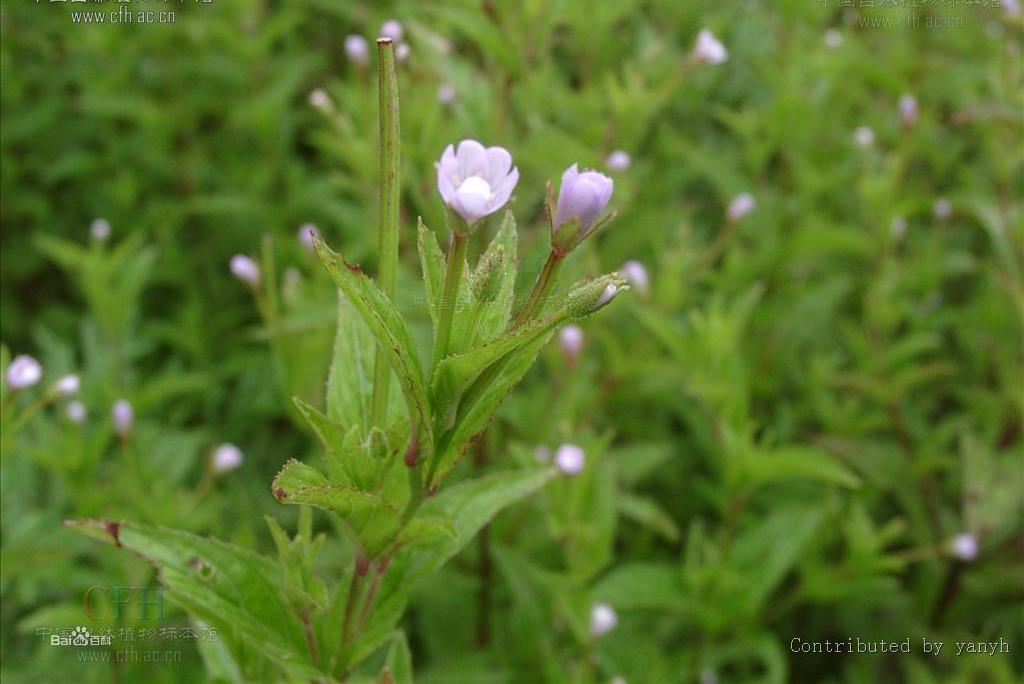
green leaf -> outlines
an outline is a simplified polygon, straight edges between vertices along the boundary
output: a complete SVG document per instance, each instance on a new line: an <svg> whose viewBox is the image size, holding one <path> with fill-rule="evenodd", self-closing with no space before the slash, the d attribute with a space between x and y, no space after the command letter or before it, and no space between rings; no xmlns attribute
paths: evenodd
<svg viewBox="0 0 1024 684"><path fill-rule="evenodd" d="M347 428L357 425L363 427L364 432L369 429L370 404L373 391L373 368L376 346L373 335L348 298L339 291L338 300L337 324L332 360L328 377L326 400L327 415L334 421Z"/></svg>
<svg viewBox="0 0 1024 684"><path fill-rule="evenodd" d="M831 454L819 449L797 446L789 446L761 454L755 450L742 460L742 472L753 487L777 481L788 481L796 477L803 477L853 488L860 487L860 480L855 474L838 462Z"/></svg>
<svg viewBox="0 0 1024 684"><path fill-rule="evenodd" d="M639 609L665 611L683 609L687 603L679 571L674 567L667 564L643 562L634 562L620 566L602 578L593 588L593 595L596 600L606 601L620 610L630 610Z"/></svg>
<svg viewBox="0 0 1024 684"><path fill-rule="evenodd" d="M377 495L364 492L343 484L331 484L319 470L294 460L289 460L272 482L272 490L276 499L284 504L308 504L334 513L349 523L362 542L369 557L374 558L393 540L398 531L399 520L396 510L385 502Z"/></svg>
<svg viewBox="0 0 1024 684"><path fill-rule="evenodd" d="M137 554L155 567L168 599L193 615L228 634L236 634L256 652L261 653L296 679L316 679L324 674L311 665L301 621L285 604L279 566L273 560L233 545L168 528L102 520L76 520L65 523L71 528Z"/></svg>
<svg viewBox="0 0 1024 684"><path fill-rule="evenodd" d="M393 682L393 684L413 684L413 675L412 658L404 632L396 631L394 635L385 660L384 669L389 676L386 680L383 671L379 682Z"/></svg>
<svg viewBox="0 0 1024 684"><path fill-rule="evenodd" d="M441 295L445 270L445 257L437 242L434 232L425 226L421 217L418 222L418 246L424 283L425 293L428 309L434 328L438 325L438 299Z"/></svg>
<svg viewBox="0 0 1024 684"><path fill-rule="evenodd" d="M623 515L640 524L651 529L664 537L668 540L674 542L680 538L680 532L677 526L670 516L652 499L631 494L627 492L619 492L617 501L619 510Z"/></svg>
<svg viewBox="0 0 1024 684"><path fill-rule="evenodd" d="M341 455L343 443L346 435L345 429L340 423L336 422L299 397L294 397L293 401L296 406L318 438L328 455L327 461L330 475L332 480L344 479Z"/></svg>
<svg viewBox="0 0 1024 684"><path fill-rule="evenodd" d="M366 276L358 266L347 263L321 240L316 240L315 245L318 254L332 278L352 303L386 354L402 388L411 421L417 423L426 435L421 441L421 447L427 456L433 447L433 434L431 410L421 369L412 337L404 321L391 302L372 280Z"/></svg>

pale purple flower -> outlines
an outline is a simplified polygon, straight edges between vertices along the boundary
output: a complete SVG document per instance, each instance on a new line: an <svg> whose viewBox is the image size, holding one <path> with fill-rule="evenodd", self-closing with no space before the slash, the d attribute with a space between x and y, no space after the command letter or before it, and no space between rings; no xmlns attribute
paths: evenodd
<svg viewBox="0 0 1024 684"><path fill-rule="evenodd" d="M260 271L259 267L252 259L247 256L238 254L232 257L230 261L230 269L232 274L237 278L253 286L258 285L260 280Z"/></svg>
<svg viewBox="0 0 1024 684"><path fill-rule="evenodd" d="M117 434L122 437L126 437L130 432L132 428L134 420L134 413L132 405L126 400L120 399L113 404L111 412L114 429Z"/></svg>
<svg viewBox="0 0 1024 684"><path fill-rule="evenodd" d="M456 92L454 88L451 84L445 83L440 85L438 89L437 96L440 103L446 105L451 105L456 100Z"/></svg>
<svg viewBox="0 0 1024 684"><path fill-rule="evenodd" d="M857 144L862 147L869 147L875 143L875 135L873 130L867 126L860 126L854 130L854 139Z"/></svg>
<svg viewBox="0 0 1024 684"><path fill-rule="evenodd" d="M487 148L477 141L468 139L460 142L457 149L451 144L445 149L437 166L437 179L439 191L444 202L463 218L471 226L484 217L496 212L507 203L519 177L518 169L512 166L512 157L506 149L495 146Z"/></svg>
<svg viewBox="0 0 1024 684"><path fill-rule="evenodd" d="M93 239L101 242L106 240L110 237L111 231L111 225L107 219L103 218L95 218L90 225L90 234Z"/></svg>
<svg viewBox="0 0 1024 684"><path fill-rule="evenodd" d="M388 38L396 42L400 41L404 34L404 26L397 20L391 19L384 22L380 27L379 36L384 38Z"/></svg>
<svg viewBox="0 0 1024 684"><path fill-rule="evenodd" d="M585 454L583 449L576 445L567 443L560 446L556 451L554 457L554 461L557 468L565 475L575 475L580 473L584 469L585 463Z"/></svg>
<svg viewBox="0 0 1024 684"><path fill-rule="evenodd" d="M611 680L610 684L628 684L627 680L624 677L620 676L616 676Z"/></svg>
<svg viewBox="0 0 1024 684"><path fill-rule="evenodd" d="M1022 12L1021 6L1019 0L1002 0L1002 4L1004 11L1004 15L1008 18L1015 19L1021 16Z"/></svg>
<svg viewBox="0 0 1024 684"><path fill-rule="evenodd" d="M951 202L945 198L938 198L933 205L933 212L936 218L942 220L946 220L952 215L953 209Z"/></svg>
<svg viewBox="0 0 1024 684"><path fill-rule="evenodd" d="M69 374L59 378L54 385L55 390L62 396L70 396L75 394L79 391L80 385L80 380L78 375L74 374Z"/></svg>
<svg viewBox="0 0 1024 684"><path fill-rule="evenodd" d="M314 242L320 238L321 234L316 225L308 222L300 226L297 233L298 238L303 247L312 253L314 247Z"/></svg>
<svg viewBox="0 0 1024 684"><path fill-rule="evenodd" d="M908 227L908 220L903 216L897 215L892 218L890 225L890 233L893 238L898 240L902 238Z"/></svg>
<svg viewBox="0 0 1024 684"><path fill-rule="evenodd" d="M328 95L325 90L321 88L317 88L310 92L308 99L310 105L314 108L323 112L329 112L332 108L332 103Z"/></svg>
<svg viewBox="0 0 1024 684"><path fill-rule="evenodd" d="M38 361L32 356L23 354L16 357L11 361L7 369L6 380L9 387L14 390L28 388L38 383L42 376L42 368Z"/></svg>
<svg viewBox="0 0 1024 684"><path fill-rule="evenodd" d="M349 34L344 41L344 50L349 60L361 67L367 65L369 60L369 50L368 41L363 36L356 34Z"/></svg>
<svg viewBox="0 0 1024 684"><path fill-rule="evenodd" d="M952 541L950 549L953 556L962 561L967 562L971 562L977 558L979 551L978 539L973 534L967 533L963 533L956 536Z"/></svg>
<svg viewBox="0 0 1024 684"><path fill-rule="evenodd" d="M919 116L918 102L914 95L906 93L899 98L898 105L901 121L903 125L909 127L916 124Z"/></svg>
<svg viewBox="0 0 1024 684"><path fill-rule="evenodd" d="M724 45L717 39L711 31L707 29L703 29L698 34L693 51L694 57L703 62L714 65L724 63L728 58L728 52Z"/></svg>
<svg viewBox="0 0 1024 684"><path fill-rule="evenodd" d="M826 47L833 49L838 48L842 43L843 39L842 34L838 29L830 28L824 33L824 40Z"/></svg>
<svg viewBox="0 0 1024 684"><path fill-rule="evenodd" d="M611 152L608 156L605 162L608 169L614 172L624 172L631 166L631 157L626 151L619 149Z"/></svg>
<svg viewBox="0 0 1024 684"><path fill-rule="evenodd" d="M410 56L411 52L411 48L408 44L403 42L398 44L395 49L395 57L398 62L404 62Z"/></svg>
<svg viewBox="0 0 1024 684"><path fill-rule="evenodd" d="M630 286L642 294L649 292L649 276L647 271L643 264L637 260L627 260L618 271L626 279Z"/></svg>
<svg viewBox="0 0 1024 684"><path fill-rule="evenodd" d="M579 220L579 237L582 239L604 211L612 195L614 184L612 179L596 171L590 170L580 171L575 163L563 173L553 224L554 231L567 222L574 219Z"/></svg>
<svg viewBox="0 0 1024 684"><path fill-rule="evenodd" d="M606 634L616 627L618 621L618 617L616 612L611 605L604 603L597 603L592 606L590 617L590 631L593 636L598 637Z"/></svg>
<svg viewBox="0 0 1024 684"><path fill-rule="evenodd" d="M211 460L212 467L215 472L222 473L235 469L242 465L244 458L243 452L236 446L230 443L223 443L217 447L213 453Z"/></svg>
<svg viewBox="0 0 1024 684"><path fill-rule="evenodd" d="M85 420L87 416L87 410L85 406L81 401L73 400L68 403L66 407L66 414L68 419L72 422L78 424L82 424Z"/></svg>
<svg viewBox="0 0 1024 684"><path fill-rule="evenodd" d="M731 202L727 210L727 216L729 220L734 222L742 219L752 212L756 207L756 200L752 194L745 192L736 196Z"/></svg>
<svg viewBox="0 0 1024 684"><path fill-rule="evenodd" d="M584 336L581 328L576 325L567 325L560 330L559 334L558 345L567 362L570 366L574 365L582 349L584 341Z"/></svg>

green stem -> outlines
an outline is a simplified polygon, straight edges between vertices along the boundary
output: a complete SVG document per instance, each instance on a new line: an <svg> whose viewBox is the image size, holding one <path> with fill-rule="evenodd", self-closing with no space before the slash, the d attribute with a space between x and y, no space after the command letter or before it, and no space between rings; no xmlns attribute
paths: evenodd
<svg viewBox="0 0 1024 684"><path fill-rule="evenodd" d="M377 41L379 65L378 70L380 181L379 275L380 287L386 296L393 299L397 278L399 233L400 155L400 126L398 86L393 42L389 39L382 38ZM371 407L371 425L382 425L386 416L391 373L385 350L378 345L375 358L374 373L374 385Z"/></svg>
<svg viewBox="0 0 1024 684"><path fill-rule="evenodd" d="M545 302L557 280L558 273L566 255L553 249L550 254L528 298L516 318L513 327L518 327L534 318L542 311Z"/></svg>
<svg viewBox="0 0 1024 684"><path fill-rule="evenodd" d="M440 303L440 317L436 332L432 367L433 369L448 355L452 323L457 305L458 296L468 242L467 234L454 231L450 243L447 258L445 278L442 289L442 299Z"/></svg>

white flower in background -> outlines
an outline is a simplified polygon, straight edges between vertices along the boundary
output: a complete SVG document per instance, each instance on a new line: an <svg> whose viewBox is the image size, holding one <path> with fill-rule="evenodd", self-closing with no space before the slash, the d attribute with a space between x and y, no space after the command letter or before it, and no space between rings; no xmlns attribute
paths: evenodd
<svg viewBox="0 0 1024 684"><path fill-rule="evenodd" d="M576 445L567 443L560 446L556 451L554 457L554 461L557 468L565 475L575 475L579 473L584 469L585 463L585 454L582 448Z"/></svg>
<svg viewBox="0 0 1024 684"><path fill-rule="evenodd" d="M85 420L87 416L87 410L84 404L80 401L76 400L71 400L66 407L66 415L70 421L76 424L82 424Z"/></svg>
<svg viewBox="0 0 1024 684"><path fill-rule="evenodd" d="M512 157L506 149L495 146L487 148L477 141L468 139L460 142L456 148L452 145L447 145L437 166L437 179L439 191L444 202L463 218L471 226L484 217L497 211L506 204L519 178L518 168L512 167Z"/></svg>
<svg viewBox="0 0 1024 684"><path fill-rule="evenodd" d="M727 218L733 222L739 221L751 213L756 207L756 200L752 194L745 192L738 195L731 201L727 210Z"/></svg>
<svg viewBox="0 0 1024 684"><path fill-rule="evenodd" d="M862 147L869 147L873 145L875 141L875 135L873 130L867 126L860 126L854 130L854 139L857 144Z"/></svg>
<svg viewBox="0 0 1024 684"><path fill-rule="evenodd" d="M395 49L395 57L398 62L405 62L410 55L411 51L410 46L406 43L399 43Z"/></svg>
<svg viewBox="0 0 1024 684"><path fill-rule="evenodd" d="M938 198L933 205L933 212L936 218L943 220L949 219L952 214L953 208L951 202L945 198Z"/></svg>
<svg viewBox="0 0 1024 684"><path fill-rule="evenodd" d="M901 123L907 127L913 126L918 122L919 113L918 102L914 95L906 93L899 98L898 105Z"/></svg>
<svg viewBox="0 0 1024 684"><path fill-rule="evenodd" d="M539 445L534 450L534 456L536 461L540 463L547 463L551 461L552 457L551 450L547 446Z"/></svg>
<svg viewBox="0 0 1024 684"><path fill-rule="evenodd" d="M369 59L369 50L368 41L363 36L356 34L349 34L344 41L344 50L347 57L351 61L361 67L367 66Z"/></svg>
<svg viewBox="0 0 1024 684"><path fill-rule="evenodd" d="M579 221L578 239L583 239L606 208L614 189L614 181L607 176L592 170L578 171L578 165L574 163L563 173L552 228L554 232L565 223L574 219Z"/></svg>
<svg viewBox="0 0 1024 684"><path fill-rule="evenodd" d="M693 51L693 56L700 61L713 65L724 63L728 58L728 53L725 47L714 35L709 29L703 29L698 34Z"/></svg>
<svg viewBox="0 0 1024 684"><path fill-rule="evenodd" d="M606 634L616 627L618 620L617 612L607 603L597 603L592 606L590 617L590 631L593 636L598 637Z"/></svg>
<svg viewBox="0 0 1024 684"><path fill-rule="evenodd" d="M631 157L626 151L619 149L611 152L608 156L605 162L608 169L614 172L624 172L631 166Z"/></svg>
<svg viewBox="0 0 1024 684"><path fill-rule="evenodd" d="M637 260L627 260L619 270L619 273L627 280L629 284L641 294L645 294L649 292L649 276L647 271L643 264Z"/></svg>
<svg viewBox="0 0 1024 684"><path fill-rule="evenodd" d="M559 333L558 344L560 350L565 358L568 365L574 366L582 349L584 342L584 336L582 330L579 326L570 324L562 328Z"/></svg>
<svg viewBox="0 0 1024 684"><path fill-rule="evenodd" d="M445 83L439 86L437 93L438 100L441 104L448 105L454 103L456 96L456 92L454 88L451 84Z"/></svg>
<svg viewBox="0 0 1024 684"><path fill-rule="evenodd" d="M39 382L42 376L42 370L41 366L37 360L31 356L22 354L16 357L11 361L7 369L6 376L6 380L9 387L14 390L27 388L32 386Z"/></svg>
<svg viewBox="0 0 1024 684"><path fill-rule="evenodd" d="M967 562L971 562L977 558L979 551L979 547L977 539L973 534L967 533L963 533L956 536L952 541L950 549L953 556L962 561Z"/></svg>
<svg viewBox="0 0 1024 684"><path fill-rule="evenodd" d="M386 21L381 25L379 33L380 37L392 39L390 40L397 42L401 40L404 34L404 27L398 20L392 19Z"/></svg>
<svg viewBox="0 0 1024 684"><path fill-rule="evenodd" d="M240 280L254 286L258 285L260 280L260 271L259 267L252 259L247 256L238 254L232 257L230 261L230 270L233 275Z"/></svg>
<svg viewBox="0 0 1024 684"><path fill-rule="evenodd" d="M211 460L212 467L215 472L222 473L235 469L242 465L244 458L243 452L236 446L230 443L223 443L217 447L213 453Z"/></svg>
<svg viewBox="0 0 1024 684"><path fill-rule="evenodd" d="M332 110L332 103L329 96L325 90L321 88L317 88L310 92L308 100L310 105L314 108L323 112L328 112Z"/></svg>
<svg viewBox="0 0 1024 684"><path fill-rule="evenodd" d="M890 233L893 238L898 240L902 238L908 227L908 220L903 216L894 216L891 221L890 226Z"/></svg>
<svg viewBox="0 0 1024 684"><path fill-rule="evenodd" d="M74 374L68 374L58 379L54 385L54 387L59 394L63 396L70 396L76 394L80 388L80 379L78 375Z"/></svg>
<svg viewBox="0 0 1024 684"><path fill-rule="evenodd" d="M619 289L615 284L609 284L602 292L595 305L595 311L600 308L606 305L614 299L618 293Z"/></svg>
<svg viewBox="0 0 1024 684"><path fill-rule="evenodd" d="M824 33L824 42L826 46L831 49L837 48L842 44L843 40L842 34L838 29L830 28Z"/></svg>
<svg viewBox="0 0 1024 684"><path fill-rule="evenodd" d="M300 242L305 249L311 252L314 250L314 242L321 238L321 233L315 224L307 222L301 225L297 232L297 236Z"/></svg>
<svg viewBox="0 0 1024 684"><path fill-rule="evenodd" d="M134 418L134 413L132 405L126 400L120 399L113 404L111 412L114 429L117 434L122 437L126 437L130 432L133 426Z"/></svg>
<svg viewBox="0 0 1024 684"><path fill-rule="evenodd" d="M93 239L101 242L106 240L110 237L111 231L111 226L108 220L104 218L95 218L90 225L90 234Z"/></svg>

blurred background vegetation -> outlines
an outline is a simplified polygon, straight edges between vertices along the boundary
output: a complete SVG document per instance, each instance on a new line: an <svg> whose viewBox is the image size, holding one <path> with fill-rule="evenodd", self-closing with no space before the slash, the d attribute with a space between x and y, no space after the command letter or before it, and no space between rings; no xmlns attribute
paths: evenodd
<svg viewBox="0 0 1024 684"><path fill-rule="evenodd" d="M614 173L616 222L573 257L564 280L641 260L651 280L584 328L585 346L574 364L552 347L507 403L463 472L526 462L566 441L583 445L593 466L584 480L561 482L496 520L480 539L418 592L406 621L418 682L504 682L1013 682L1024 672L1021 341L1024 292L1021 19L1014 2L871 7L869 2L683 3L676 0L449 2L230 1L131 4L177 14L171 24L76 25L70 12L115 5L8 1L0 9L0 190L0 334L5 356L32 353L45 369L36 393L5 391L2 479L2 664L4 682L217 680L217 649L183 642L184 660L173 665L86 665L47 644L37 629L86 624L81 595L91 585L156 585L148 567L61 529L64 518L97 515L182 527L268 552L263 513L294 526L294 512L273 503L268 483L287 457L319 459L314 440L294 418L290 396L320 402L334 324L334 291L295 236L307 221L372 271L376 218L376 102L374 70L345 56L345 35L374 37L385 19L400 19L410 54L401 65L404 282L416 282L415 219L443 226L432 166L446 144L468 137L508 147L523 175L514 197L527 283L545 257L544 186L573 162L604 170L611 151L626 150L633 162ZM88 419L76 425L54 401L15 430L9 417L28 410L54 379L79 372ZM792 653L791 639L912 640L912 654L844 655ZM694 63L690 52L702 28L712 29L730 52L723 65ZM596 640L577 622L597 600L615 607L618 626ZM259 297L227 271L234 253L253 255L265 270ZM207 459L220 442L236 443L246 455L242 468L215 476ZM136 409L132 440L115 439L109 407L123 397ZM1003 637L1012 653L956 657L953 641L995 641ZM324 577L335 576L350 551L334 536L323 562ZM724 218L731 199L752 192L757 207L739 222ZM864 20L911 12L920 25L883 29ZM952 540L966 533L978 542L977 558L956 557ZM406 288L400 306L428 324L421 302ZM90 224L101 216L112 226L109 240L90 238ZM947 643L939 657L920 653L921 638ZM900 118L904 93L918 101L915 121ZM188 625L187 617L170 609L162 626ZM933 18L954 19L946 29L925 26ZM119 627L144 627L129 613Z"/></svg>

